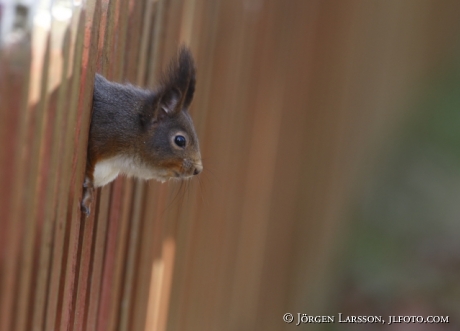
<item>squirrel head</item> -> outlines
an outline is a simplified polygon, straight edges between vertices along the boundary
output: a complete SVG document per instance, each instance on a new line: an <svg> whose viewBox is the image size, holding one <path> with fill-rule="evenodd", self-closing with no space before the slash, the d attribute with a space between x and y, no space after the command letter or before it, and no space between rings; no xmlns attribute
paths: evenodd
<svg viewBox="0 0 460 331"><path fill-rule="evenodd" d="M177 56L171 63L169 69L162 77L160 85L147 101L142 110L139 118L140 122L142 141L139 152L143 160L156 170L158 179L163 180L171 178L184 178L199 174L203 170L198 138L190 115L188 111L194 95L196 80L196 72L192 55L186 47L182 47Z"/></svg>

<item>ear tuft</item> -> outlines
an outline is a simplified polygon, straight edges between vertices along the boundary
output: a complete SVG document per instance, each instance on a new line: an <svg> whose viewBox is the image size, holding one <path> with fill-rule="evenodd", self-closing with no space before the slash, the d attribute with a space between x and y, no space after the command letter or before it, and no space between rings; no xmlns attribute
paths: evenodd
<svg viewBox="0 0 460 331"><path fill-rule="evenodd" d="M183 109L187 109L192 101L195 89L196 77L196 72L193 58L191 52L186 46L182 46L179 51L177 57L171 61L168 72L163 77L160 89L163 96L161 101L162 105L161 106L166 108L169 114L173 114L179 112Z"/></svg>

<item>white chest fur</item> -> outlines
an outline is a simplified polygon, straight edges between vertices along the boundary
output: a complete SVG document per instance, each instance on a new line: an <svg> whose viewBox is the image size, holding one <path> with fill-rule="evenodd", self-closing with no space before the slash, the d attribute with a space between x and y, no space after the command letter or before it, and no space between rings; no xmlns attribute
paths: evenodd
<svg viewBox="0 0 460 331"><path fill-rule="evenodd" d="M94 176L94 187L100 187L106 185L112 181L120 174L148 180L154 178L163 182L167 177L166 171L149 167L129 156L120 155L98 162L95 167Z"/></svg>
<svg viewBox="0 0 460 331"><path fill-rule="evenodd" d="M118 175L120 171L116 166L115 161L111 158L97 163L95 167L94 174L94 186L97 187L103 186L109 183L115 179Z"/></svg>

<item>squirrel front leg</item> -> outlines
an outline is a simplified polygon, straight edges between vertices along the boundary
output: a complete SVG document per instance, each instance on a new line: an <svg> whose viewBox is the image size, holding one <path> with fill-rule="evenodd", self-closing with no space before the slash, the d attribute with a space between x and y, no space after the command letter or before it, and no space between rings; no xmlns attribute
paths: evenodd
<svg viewBox="0 0 460 331"><path fill-rule="evenodd" d="M94 188L94 165L92 165L88 164L87 166L84 183L83 184L83 191L81 205L81 212L85 214L87 218L90 214L91 208L90 208L93 200Z"/></svg>

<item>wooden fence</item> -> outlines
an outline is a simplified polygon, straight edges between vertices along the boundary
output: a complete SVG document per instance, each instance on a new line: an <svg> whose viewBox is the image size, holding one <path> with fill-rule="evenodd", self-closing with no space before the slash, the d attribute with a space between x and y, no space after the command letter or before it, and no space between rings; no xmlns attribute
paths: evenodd
<svg viewBox="0 0 460 331"><path fill-rule="evenodd" d="M404 93L429 69L454 37L448 31L458 31L457 4L447 1L433 10L435 1L401 1L165 0L58 0L37 2L3 2L0 19L13 10L14 18L7 31L1 31L0 79L0 331L213 330L242 331L296 329L281 320L284 312L313 312L325 305L330 261L344 225L344 208L359 176L363 157L382 141L400 119ZM98 191L91 218L83 219L79 210L84 172L94 76L97 71L112 80L153 87L162 67L169 62L181 42L190 45L198 66L197 92L191 110L201 144L205 172L184 186L174 183L141 182L123 177ZM398 55L387 53L396 48Z"/></svg>

